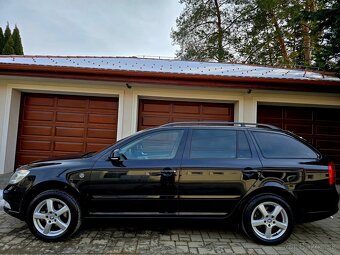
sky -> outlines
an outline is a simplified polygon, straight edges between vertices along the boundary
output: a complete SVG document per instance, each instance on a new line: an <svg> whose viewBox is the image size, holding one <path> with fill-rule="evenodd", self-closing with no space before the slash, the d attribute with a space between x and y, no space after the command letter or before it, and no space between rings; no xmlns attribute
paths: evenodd
<svg viewBox="0 0 340 255"><path fill-rule="evenodd" d="M58 55L69 56L74 55L85 56L151 56L174 57L178 45L173 45L170 37L171 29L176 27L176 19L180 14L182 7L177 0L0 0L0 26L4 31L7 21L12 30L16 24L20 31L25 55Z"/></svg>

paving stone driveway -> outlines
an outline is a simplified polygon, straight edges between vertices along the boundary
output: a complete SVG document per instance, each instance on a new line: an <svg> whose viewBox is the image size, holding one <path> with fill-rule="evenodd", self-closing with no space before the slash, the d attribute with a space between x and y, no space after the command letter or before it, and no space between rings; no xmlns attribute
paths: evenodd
<svg viewBox="0 0 340 255"><path fill-rule="evenodd" d="M308 254L340 254L340 213L336 214L333 220L329 218L321 221L296 226L294 233L288 241L278 246L262 246L254 243L234 227L226 225L220 221L189 221L150 220L146 221L140 220L127 221L117 220L106 221L98 220L86 222L77 235L71 239L63 242L51 243L45 243L33 237L24 223L8 215L0 207L0 254L128 254L146 254L150 255L157 254Z"/></svg>

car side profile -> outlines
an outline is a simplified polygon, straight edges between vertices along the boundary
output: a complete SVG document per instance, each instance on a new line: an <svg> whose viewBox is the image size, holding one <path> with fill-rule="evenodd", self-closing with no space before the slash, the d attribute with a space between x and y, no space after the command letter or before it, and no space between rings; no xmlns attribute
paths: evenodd
<svg viewBox="0 0 340 255"><path fill-rule="evenodd" d="M289 237L295 224L323 219L332 215L338 211L339 196L335 186L335 170L334 163L301 138L291 133L269 125L231 122L190 122L186 123L171 123L155 128L142 131L121 140L100 152L65 158L52 159L21 166L14 173L4 191L5 211L11 215L25 221L33 234L44 241L56 241L72 236L79 228L83 218L185 218L206 219L210 218L238 222L243 231L256 242L271 245L282 243Z"/></svg>

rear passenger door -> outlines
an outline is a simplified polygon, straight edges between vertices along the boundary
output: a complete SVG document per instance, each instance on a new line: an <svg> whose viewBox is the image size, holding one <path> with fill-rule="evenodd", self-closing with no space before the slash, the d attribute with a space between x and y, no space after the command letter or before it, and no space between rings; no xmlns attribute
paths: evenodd
<svg viewBox="0 0 340 255"><path fill-rule="evenodd" d="M255 149L251 143L246 130L225 128L193 128L190 133L183 158L178 190L179 214L186 215L202 215L213 216L224 215L230 212L236 204L258 179L257 169L261 169L261 164L256 153Z"/></svg>

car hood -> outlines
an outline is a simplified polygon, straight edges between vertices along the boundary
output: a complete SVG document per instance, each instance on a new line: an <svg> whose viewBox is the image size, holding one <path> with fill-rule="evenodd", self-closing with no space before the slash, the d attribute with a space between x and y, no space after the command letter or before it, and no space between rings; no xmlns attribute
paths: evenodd
<svg viewBox="0 0 340 255"><path fill-rule="evenodd" d="M92 155L92 151L90 155L90 153L80 153L76 154L64 155L56 157L54 157L44 160L35 161L25 165L19 167L18 170L23 169L30 169L43 167L47 166L60 165L68 162L70 163L75 160L79 160L83 159L88 158L88 156Z"/></svg>

